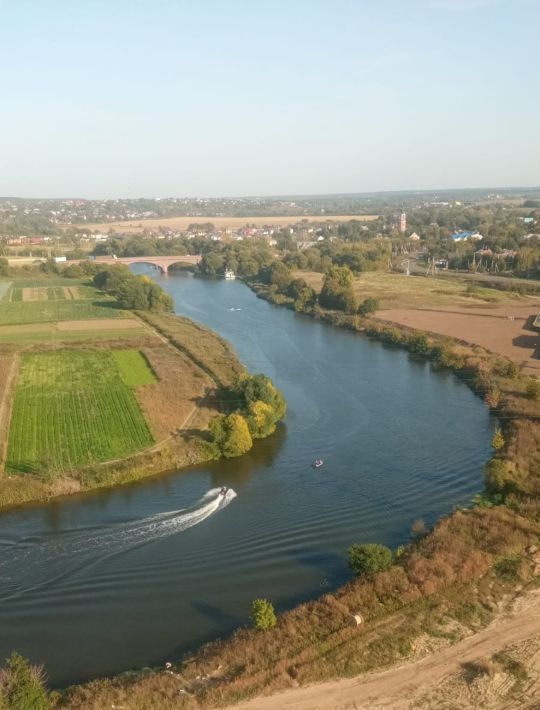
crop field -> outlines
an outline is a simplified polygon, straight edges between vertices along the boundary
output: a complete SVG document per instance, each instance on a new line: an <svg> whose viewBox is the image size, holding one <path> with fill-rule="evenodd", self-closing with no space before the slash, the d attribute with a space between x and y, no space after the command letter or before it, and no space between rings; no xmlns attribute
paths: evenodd
<svg viewBox="0 0 540 710"><path fill-rule="evenodd" d="M259 216L234 216L230 217L220 216L187 216L123 221L104 223L80 224L74 226L86 230L103 232L111 229L120 233L137 233L147 230L156 230L162 227L183 231L188 229L189 225L199 223L212 223L217 229L228 228L242 228L248 224L260 227L269 225L278 226L292 225L303 221L316 222L345 222L353 220L364 221L371 221L377 219L379 215L308 215L300 214L288 216L277 215Z"/></svg>
<svg viewBox="0 0 540 710"><path fill-rule="evenodd" d="M106 340L152 338L152 333L137 320L129 318L98 318L86 320L36 323L9 325L0 325L0 343L10 343L18 345L24 345L36 343L50 343L92 340Z"/></svg>
<svg viewBox="0 0 540 710"><path fill-rule="evenodd" d="M109 297L101 293L86 282L80 280L36 279L17 279L13 282L0 282L0 301L11 302L81 300L108 300Z"/></svg>
<svg viewBox="0 0 540 710"><path fill-rule="evenodd" d="M10 426L6 464L6 471L21 473L30 472L37 473L66 471L81 465L123 457L152 444L153 439L133 392L123 379L115 358L110 351L82 351L78 350L22 355L20 373L16 389Z"/></svg>
<svg viewBox="0 0 540 710"><path fill-rule="evenodd" d="M100 318L113 318L124 317L127 313L115 307L115 303L100 296L100 301L80 300L30 301L14 300L10 302L0 301L0 324L12 325L17 324L35 323Z"/></svg>
<svg viewBox="0 0 540 710"><path fill-rule="evenodd" d="M148 362L141 352L134 350L113 350L112 354L124 383L130 387L137 387L155 383L157 380L155 375L149 365Z"/></svg>
<svg viewBox="0 0 540 710"><path fill-rule="evenodd" d="M5 281L7 282L0 282L0 301L4 300L8 295L10 290L11 282Z"/></svg>

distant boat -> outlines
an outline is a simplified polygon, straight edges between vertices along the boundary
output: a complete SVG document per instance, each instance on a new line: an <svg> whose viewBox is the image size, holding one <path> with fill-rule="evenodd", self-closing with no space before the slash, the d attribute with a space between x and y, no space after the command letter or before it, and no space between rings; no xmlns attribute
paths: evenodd
<svg viewBox="0 0 540 710"><path fill-rule="evenodd" d="M319 468L319 467L323 466L324 462L322 459L315 459L313 462L312 466L315 468Z"/></svg>
<svg viewBox="0 0 540 710"><path fill-rule="evenodd" d="M235 280L236 276L233 270L226 269L224 275L226 280Z"/></svg>

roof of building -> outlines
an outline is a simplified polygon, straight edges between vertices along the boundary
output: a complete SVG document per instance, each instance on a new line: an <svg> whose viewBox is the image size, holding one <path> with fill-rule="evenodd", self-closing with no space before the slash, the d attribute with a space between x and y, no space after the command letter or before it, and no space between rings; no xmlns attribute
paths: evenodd
<svg viewBox="0 0 540 710"><path fill-rule="evenodd" d="M452 234L451 237L454 241L458 241L467 239L471 238L478 239L484 238L478 232L466 231L460 231Z"/></svg>

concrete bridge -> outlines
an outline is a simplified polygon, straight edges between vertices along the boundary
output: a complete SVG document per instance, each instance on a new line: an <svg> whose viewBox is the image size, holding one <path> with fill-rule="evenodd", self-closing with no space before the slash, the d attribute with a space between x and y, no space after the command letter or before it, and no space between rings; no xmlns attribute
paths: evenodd
<svg viewBox="0 0 540 710"><path fill-rule="evenodd" d="M197 255L182 255L176 256L149 256L121 257L115 258L111 256L100 256L92 260L96 263L111 264L124 264L128 265L132 264L141 263L152 265L159 269L162 273L167 274L170 267L179 263L183 264L196 265L201 261L201 256ZM67 264L72 263L79 263L74 261L68 261Z"/></svg>
<svg viewBox="0 0 540 710"><path fill-rule="evenodd" d="M159 269L162 273L167 274L169 269L172 265L180 263L184 264L195 265L201 261L201 256L197 255L174 255L170 256L148 256L126 257L100 256L92 259L95 263L110 264L116 264L120 263L128 265L136 263L145 263L154 266ZM33 264L37 262L45 262L47 257L8 257L9 266L14 266L28 264ZM61 263L64 267L72 264L79 264L83 260L69 260Z"/></svg>

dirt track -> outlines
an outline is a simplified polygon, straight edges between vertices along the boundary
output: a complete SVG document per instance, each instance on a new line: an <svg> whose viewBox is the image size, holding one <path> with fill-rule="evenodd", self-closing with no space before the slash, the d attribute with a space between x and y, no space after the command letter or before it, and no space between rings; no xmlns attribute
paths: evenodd
<svg viewBox="0 0 540 710"><path fill-rule="evenodd" d="M255 699L249 702L234 706L235 710L345 710L351 708L358 710L403 710L412 707L416 698L438 685L445 679L461 670L463 664L489 656L507 646L529 639L540 636L540 589L517 601L511 614L498 618L484 630L457 643L434 653L420 660L379 673L291 690L268 697Z"/></svg>

